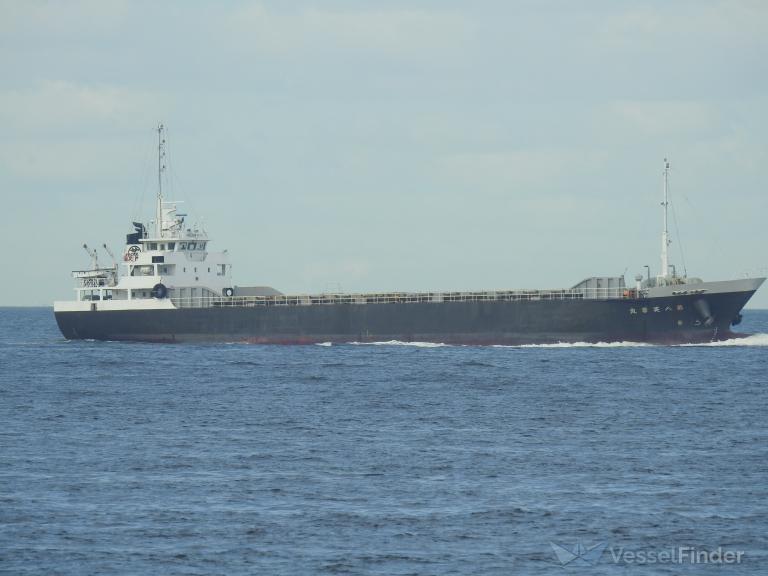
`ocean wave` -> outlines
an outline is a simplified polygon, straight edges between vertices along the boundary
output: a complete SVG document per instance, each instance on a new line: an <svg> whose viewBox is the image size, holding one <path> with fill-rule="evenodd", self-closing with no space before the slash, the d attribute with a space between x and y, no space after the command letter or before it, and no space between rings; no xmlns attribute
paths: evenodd
<svg viewBox="0 0 768 576"><path fill-rule="evenodd" d="M314 344L318 346L329 347L333 345L333 343L331 342L319 342Z"/></svg>
<svg viewBox="0 0 768 576"><path fill-rule="evenodd" d="M469 367L480 367L497 368L497 366L493 364L472 359L471 360L459 362L458 366Z"/></svg>

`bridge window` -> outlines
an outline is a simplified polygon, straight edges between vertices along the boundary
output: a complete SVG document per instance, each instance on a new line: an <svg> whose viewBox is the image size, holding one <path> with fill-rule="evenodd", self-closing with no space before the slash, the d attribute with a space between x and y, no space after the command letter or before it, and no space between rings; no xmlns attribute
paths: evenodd
<svg viewBox="0 0 768 576"><path fill-rule="evenodd" d="M150 276L154 275L153 265L137 265L131 267L130 276Z"/></svg>

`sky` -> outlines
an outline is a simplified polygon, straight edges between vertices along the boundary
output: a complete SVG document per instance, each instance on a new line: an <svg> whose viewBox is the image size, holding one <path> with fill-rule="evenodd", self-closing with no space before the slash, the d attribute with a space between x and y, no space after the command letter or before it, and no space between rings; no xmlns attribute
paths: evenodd
<svg viewBox="0 0 768 576"><path fill-rule="evenodd" d="M565 288L591 275L627 275L628 282L647 265L659 274L663 158L671 159L670 189L673 203L671 262L708 281L768 273L768 1L399 1L249 2L77 0L58 2L0 0L0 196L3 218L0 237L8 259L0 286L0 305L44 305L74 297L71 271L90 264L82 243L120 251L134 219L151 220L156 189L156 125L166 124L169 162L165 187L170 199L183 200L189 219L201 221L218 249L229 249L236 285L270 285L284 292ZM768 308L768 286L754 297L752 307Z"/></svg>

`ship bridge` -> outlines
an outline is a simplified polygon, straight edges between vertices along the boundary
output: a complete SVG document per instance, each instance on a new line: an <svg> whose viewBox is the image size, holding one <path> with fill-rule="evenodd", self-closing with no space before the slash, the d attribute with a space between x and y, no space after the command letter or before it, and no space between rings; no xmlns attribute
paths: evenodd
<svg viewBox="0 0 768 576"><path fill-rule="evenodd" d="M86 248L92 260L91 269L74 271L73 276L76 280L76 301L68 303L72 309L93 308L95 302L102 302L98 307L104 309L173 307L171 299L191 300L201 306L219 297L232 296L231 267L227 251L215 252L210 250L211 239L201 226L186 226L186 214L180 213L177 206L182 202L164 200L162 191L165 151L164 129L162 125L158 128L158 190L155 216L151 234L143 222L133 222L134 231L126 235L126 242L119 262L104 244L104 248L113 259L113 267L104 268L99 266L96 251Z"/></svg>

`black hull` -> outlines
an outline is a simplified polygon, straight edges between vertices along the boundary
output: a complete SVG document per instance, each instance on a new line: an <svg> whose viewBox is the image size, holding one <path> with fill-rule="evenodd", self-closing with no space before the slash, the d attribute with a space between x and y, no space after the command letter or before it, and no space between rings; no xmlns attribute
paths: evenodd
<svg viewBox="0 0 768 576"><path fill-rule="evenodd" d="M240 342L294 344L391 341L445 343L450 344L507 345L586 342L606 342L695 343L734 338L730 326L754 291L711 294L706 296L706 318L698 301L703 297L692 295L643 299L579 300L535 300L427 303L343 304L296 306L221 307L156 310L55 312L56 320L64 336L69 339L121 340L164 342Z"/></svg>

